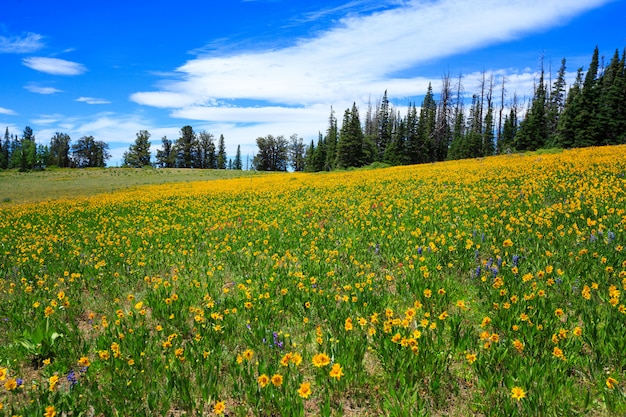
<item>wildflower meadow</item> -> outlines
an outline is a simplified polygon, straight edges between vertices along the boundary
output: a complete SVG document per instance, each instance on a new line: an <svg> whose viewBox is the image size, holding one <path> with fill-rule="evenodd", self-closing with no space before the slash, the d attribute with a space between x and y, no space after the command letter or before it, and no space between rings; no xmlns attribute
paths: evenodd
<svg viewBox="0 0 626 417"><path fill-rule="evenodd" d="M0 415L43 416L465 416L619 416L626 414L626 289L626 145L545 153L521 154L393 168L310 174L283 173L210 181L143 186L83 198L75 197L35 203L0 204Z"/></svg>

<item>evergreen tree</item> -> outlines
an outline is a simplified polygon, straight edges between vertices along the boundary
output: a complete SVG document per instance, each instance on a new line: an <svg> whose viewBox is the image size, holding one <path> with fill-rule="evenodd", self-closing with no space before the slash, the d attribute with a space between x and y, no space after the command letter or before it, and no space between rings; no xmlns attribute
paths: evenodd
<svg viewBox="0 0 626 417"><path fill-rule="evenodd" d="M222 135L221 134L218 142L217 161L217 169L225 169L226 167L226 160L227 158L226 153L224 136Z"/></svg>
<svg viewBox="0 0 626 417"><path fill-rule="evenodd" d="M159 166L162 168L173 168L176 163L176 153L172 141L165 136L162 136L162 148L157 150L156 158L158 167Z"/></svg>
<svg viewBox="0 0 626 417"><path fill-rule="evenodd" d="M423 146L418 130L419 123L419 119L415 102L409 105L406 120L405 127L406 135L405 144L406 164L416 164L420 163Z"/></svg>
<svg viewBox="0 0 626 417"><path fill-rule="evenodd" d="M453 160L469 157L466 155L467 147L465 137L465 117L462 106L458 104L455 109L453 133L452 134L452 140L447 158Z"/></svg>
<svg viewBox="0 0 626 417"><path fill-rule="evenodd" d="M625 116L626 100L626 80L625 75L624 60L620 58L618 49L616 50L612 59L609 65L605 70L601 78L601 88L599 104L600 106L597 110L597 116L600 128L599 136L600 144L609 145L623 144L626 137L626 120Z"/></svg>
<svg viewBox="0 0 626 417"><path fill-rule="evenodd" d="M450 102L452 95L449 75L445 75L442 80L442 86L436 114L436 119L434 135L434 161L441 161L445 160L452 140L452 131L450 126L451 110Z"/></svg>
<svg viewBox="0 0 626 417"><path fill-rule="evenodd" d="M181 134L179 138L176 142L174 148L176 156L175 162L176 160L175 166L181 168L190 168L194 166L197 159L194 151L197 149L197 136L192 127L186 124L181 130Z"/></svg>
<svg viewBox="0 0 626 417"><path fill-rule="evenodd" d="M0 141L0 169L6 169L9 167L10 155L10 137L8 127L5 129L4 142Z"/></svg>
<svg viewBox="0 0 626 417"><path fill-rule="evenodd" d="M483 125L483 131L482 152L481 152L483 156L489 156L494 155L495 151L494 119L493 114L493 107L490 100L488 100L487 111Z"/></svg>
<svg viewBox="0 0 626 417"><path fill-rule="evenodd" d="M314 150L312 160L311 171L316 172L328 170L335 166L335 162L329 160L327 151L326 150L327 146L327 142L324 138L320 131L318 138L318 143ZM336 155L336 147L334 152Z"/></svg>
<svg viewBox="0 0 626 417"><path fill-rule="evenodd" d="M49 151L50 150L49 164L56 166L60 168L66 168L70 166L70 159L69 155L70 147L70 136L67 134L56 132L54 136L51 138Z"/></svg>
<svg viewBox="0 0 626 417"><path fill-rule="evenodd" d="M305 147L302 138L299 138L297 134L293 134L290 138L289 151L289 156L290 164L295 173L296 172L303 171L305 166Z"/></svg>
<svg viewBox="0 0 626 417"><path fill-rule="evenodd" d="M215 148L214 137L212 134L205 131L203 131L198 134L197 149L196 153L197 157L196 166L202 169L217 169L217 164Z"/></svg>
<svg viewBox="0 0 626 417"><path fill-rule="evenodd" d="M134 144L131 144L128 151L124 152L123 157L123 165L132 168L141 168L147 166L151 166L151 155L150 148L151 144L149 140L151 134L146 130L142 130L136 134L136 139Z"/></svg>
<svg viewBox="0 0 626 417"><path fill-rule="evenodd" d="M340 132L337 146L336 167L340 169L344 169L350 167L359 167L369 163L365 149L366 146L356 103L353 103L352 109L346 109L343 120L342 126Z"/></svg>
<svg viewBox="0 0 626 417"><path fill-rule="evenodd" d="M389 117L392 128L389 140L385 147L385 151L383 161L391 165L402 165L407 163L405 148L406 148L406 122L398 113L397 117Z"/></svg>
<svg viewBox="0 0 626 417"><path fill-rule="evenodd" d="M324 162L323 167L318 171L324 170L329 171L335 168L335 165L337 154L338 132L337 121L334 110L331 105L331 112L329 117L329 121L324 142L324 147L320 150L324 155Z"/></svg>
<svg viewBox="0 0 626 417"><path fill-rule="evenodd" d="M313 158L315 151L315 145L313 140L311 140L310 145L307 147L305 155L305 171L310 172L315 172L313 169Z"/></svg>
<svg viewBox="0 0 626 417"><path fill-rule="evenodd" d="M432 162L436 160L436 152L435 137L437 105L433 93L431 84L429 83L428 89L423 101L417 126L418 142L421 146L417 163L421 163Z"/></svg>
<svg viewBox="0 0 626 417"><path fill-rule="evenodd" d="M483 134L482 127L483 125L481 117L482 109L482 105L480 97L475 93L472 98L472 105L469 112L467 123L466 133L463 145L463 149L461 151L462 158L474 158L483 156Z"/></svg>
<svg viewBox="0 0 626 417"><path fill-rule="evenodd" d="M374 141L376 152L374 156L374 161L383 161L385 156L386 149L391 141L391 135L393 124L391 119L392 115L387 95L387 90L385 90L377 114L377 118L376 135ZM393 155L388 155L388 157L392 158L396 157Z"/></svg>
<svg viewBox="0 0 626 417"><path fill-rule="evenodd" d="M546 143L549 147L555 146L558 142L557 137L558 125L561 114L563 112L565 104L565 91L566 83L565 79L566 71L566 61L563 57L557 77L553 85L547 102L546 127L547 130L546 135L547 140Z"/></svg>
<svg viewBox="0 0 626 417"><path fill-rule="evenodd" d="M520 124L519 130L516 136L514 145L516 149L521 151L530 150L536 150L544 146L546 142L547 126L547 116L546 109L547 95L544 80L543 63L538 84L537 84L530 108L525 117Z"/></svg>
<svg viewBox="0 0 626 417"><path fill-rule="evenodd" d="M233 165L233 169L238 170L242 170L242 161L241 157L240 144L239 146L238 144L236 153L235 158Z"/></svg>
<svg viewBox="0 0 626 417"><path fill-rule="evenodd" d="M574 147L585 147L597 145L601 145L603 141L602 134L601 120L598 114L598 108L601 106L598 76L599 64L599 53L597 45L593 53L591 62L588 69L583 82L582 87L579 106L575 114L575 136Z"/></svg>
<svg viewBox="0 0 626 417"><path fill-rule="evenodd" d="M518 127L518 123L516 110L516 106L512 106L509 115L505 116L505 120L503 126L501 140L498 146L499 148L499 153L510 153L512 149L517 131Z"/></svg>
<svg viewBox="0 0 626 417"><path fill-rule="evenodd" d="M582 99L581 94L582 90L583 68L578 68L577 75L575 82L570 88L568 93L563 111L560 116L557 128L556 142L557 146L568 149L574 147L576 143L577 119L577 114L582 104Z"/></svg>

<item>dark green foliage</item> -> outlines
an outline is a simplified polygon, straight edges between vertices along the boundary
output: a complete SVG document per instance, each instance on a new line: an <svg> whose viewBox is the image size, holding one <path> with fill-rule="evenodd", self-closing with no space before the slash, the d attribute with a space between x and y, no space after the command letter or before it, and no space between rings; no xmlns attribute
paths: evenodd
<svg viewBox="0 0 626 417"><path fill-rule="evenodd" d="M176 152L176 167L183 168L190 168L194 166L194 151L197 147L197 137L191 126L187 125L181 129L181 136L177 140L174 148Z"/></svg>
<svg viewBox="0 0 626 417"><path fill-rule="evenodd" d="M162 136L162 148L157 150L156 158L158 166L162 168L171 168L175 166L176 160L176 155L174 151L172 141L165 136Z"/></svg>
<svg viewBox="0 0 626 417"><path fill-rule="evenodd" d="M205 169L217 169L217 159L213 134L203 131L198 134L197 148L195 152L195 158L194 167Z"/></svg>
<svg viewBox="0 0 626 417"><path fill-rule="evenodd" d="M226 169L226 159L225 140L223 135L220 135L219 142L218 140L217 162L217 169Z"/></svg>
<svg viewBox="0 0 626 417"><path fill-rule="evenodd" d="M528 111L524 120L520 124L519 130L515 138L514 143L514 148L521 151L536 150L544 146L546 142L546 138L548 134L548 122L546 105L547 99L546 87L544 83L544 70L542 68L529 111Z"/></svg>
<svg viewBox="0 0 626 417"><path fill-rule="evenodd" d="M256 170L261 171L286 171L288 166L288 141L282 135L275 137L271 135L264 137L260 137L256 139L258 148L258 152L253 159L253 164Z"/></svg>
<svg viewBox="0 0 626 417"><path fill-rule="evenodd" d="M289 150L289 159L292 169L296 172L304 171L305 167L305 147L302 138L297 136L299 135L295 134L290 137Z"/></svg>
<svg viewBox="0 0 626 417"><path fill-rule="evenodd" d="M67 134L57 132L51 139L50 143L49 152L49 164L56 166L60 168L66 168L70 166L70 159L69 155L70 147L70 136Z"/></svg>
<svg viewBox="0 0 626 417"><path fill-rule="evenodd" d="M339 138L337 146L336 167L342 169L353 167L358 167L366 165L370 162L371 154L371 147L366 146L356 103L353 103L352 109L346 109L341 129L339 134Z"/></svg>
<svg viewBox="0 0 626 417"><path fill-rule="evenodd" d="M238 170L242 170L242 163L240 146L239 144L237 147L237 149L234 162L233 163L233 169Z"/></svg>
<svg viewBox="0 0 626 417"><path fill-rule="evenodd" d="M132 168L141 168L147 166L151 166L151 155L150 148L151 144L149 140L151 134L146 130L142 130L137 133L135 143L130 146L128 151L123 154L123 165Z"/></svg>
<svg viewBox="0 0 626 417"><path fill-rule="evenodd" d="M110 158L109 149L109 145L101 141L96 141L93 136L82 136L76 144L72 145L72 165L79 168L96 167L106 167L106 161Z"/></svg>

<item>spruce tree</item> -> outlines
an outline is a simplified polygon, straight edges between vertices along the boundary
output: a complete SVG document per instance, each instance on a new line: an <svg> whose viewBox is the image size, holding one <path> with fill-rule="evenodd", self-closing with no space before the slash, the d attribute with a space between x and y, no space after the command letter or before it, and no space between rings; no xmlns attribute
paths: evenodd
<svg viewBox="0 0 626 417"><path fill-rule="evenodd" d="M577 72L577 76L575 82L570 88L568 93L563 111L560 116L557 127L556 142L557 146L568 149L576 146L576 133L578 128L577 123L578 122L577 115L582 104L582 91L583 69L579 68Z"/></svg>
<svg viewBox="0 0 626 417"><path fill-rule="evenodd" d="M626 133L626 120L624 120L624 108L626 105L624 93L624 85L625 81L624 76L624 64L619 55L619 51L617 49L609 65L605 70L601 78L601 88L599 104L597 111L597 116L600 128L599 136L600 144L611 145L622 143L622 139Z"/></svg>
<svg viewBox="0 0 626 417"><path fill-rule="evenodd" d="M419 119L415 103L411 103L409 107L407 114L405 127L406 133L405 147L406 159L406 164L416 164L420 162L423 145L418 131Z"/></svg>
<svg viewBox="0 0 626 417"><path fill-rule="evenodd" d="M165 136L163 136L162 139L161 149L158 149L156 155L157 164L162 168L174 168L176 161L176 153L172 141Z"/></svg>
<svg viewBox="0 0 626 417"><path fill-rule="evenodd" d="M344 116L337 146L336 164L337 168L344 169L350 167L359 167L369 163L364 147L365 147L364 136L361 125L357 108L356 103L353 103L352 109L346 109Z"/></svg>
<svg viewBox="0 0 626 417"><path fill-rule="evenodd" d="M419 157L417 163L433 162L436 160L435 149L435 133L436 121L437 105L433 95L432 86L429 82L428 90L423 100L417 127L418 142L421 146Z"/></svg>
<svg viewBox="0 0 626 417"><path fill-rule="evenodd" d="M233 163L233 169L238 170L242 170L242 161L241 156L240 145L238 145L237 148L234 162Z"/></svg>
<svg viewBox="0 0 626 417"><path fill-rule="evenodd" d="M564 109L565 103L565 94L566 82L565 78L566 72L566 59L562 58L561 65L557 77L552 86L547 104L546 117L546 143L548 147L552 147L558 144L558 126L560 117Z"/></svg>
<svg viewBox="0 0 626 417"><path fill-rule="evenodd" d="M217 169L226 169L226 159L225 140L223 135L220 135L219 142L218 140L217 162Z"/></svg>
<svg viewBox="0 0 626 417"><path fill-rule="evenodd" d="M580 105L575 114L575 136L574 147L585 147L598 145L602 145L602 132L601 121L598 114L598 109L600 106L600 95L598 78L599 62L599 53L597 45L593 53L591 61L583 82L580 98Z"/></svg>
<svg viewBox="0 0 626 417"><path fill-rule="evenodd" d="M544 70L542 66L540 77L536 87L534 95L532 99L531 106L524 119L520 124L519 130L515 138L514 146L518 151L536 150L544 146L546 142L547 126L547 119L546 106L547 94L544 82Z"/></svg>
<svg viewBox="0 0 626 417"><path fill-rule="evenodd" d="M337 155L338 132L337 121L334 110L331 105L331 112L329 117L329 121L324 142L324 148L319 150L324 153L323 167L318 171L324 170L329 171L334 169Z"/></svg>
<svg viewBox="0 0 626 417"><path fill-rule="evenodd" d="M151 166L151 155L150 148L151 144L149 140L151 134L146 130L142 130L136 134L136 139L134 144L130 145L129 150L123 154L123 164L128 167L135 168L141 168L147 166Z"/></svg>
<svg viewBox="0 0 626 417"><path fill-rule="evenodd" d="M174 149L176 153L176 167L183 168L189 168L194 167L196 159L195 151L197 148L197 136L192 127L186 124L181 130L181 136L177 140Z"/></svg>

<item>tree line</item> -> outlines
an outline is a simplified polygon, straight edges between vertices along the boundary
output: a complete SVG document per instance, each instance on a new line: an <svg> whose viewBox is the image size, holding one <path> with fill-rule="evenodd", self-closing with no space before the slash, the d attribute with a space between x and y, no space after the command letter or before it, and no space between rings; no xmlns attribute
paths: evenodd
<svg viewBox="0 0 626 417"><path fill-rule="evenodd" d="M0 140L0 169L18 169L22 171L42 170L49 166L80 168L87 167L106 167L106 161L110 158L109 145L102 141L95 140L93 136L84 136L72 145L68 134L57 132L51 139L49 145L36 144L34 132L30 127L26 126L21 137L17 135L10 135L7 127L5 131L4 140Z"/></svg>
<svg viewBox="0 0 626 417"><path fill-rule="evenodd" d="M22 171L41 170L51 166L62 168L106 167L106 163L111 157L109 145L102 141L95 140L93 136L83 136L76 143L72 143L69 134L56 132L48 145L36 144L34 132L28 125L24 130L22 136L11 135L6 127L4 140L0 140L0 169L18 169ZM220 135L216 143L214 136L204 131L196 133L191 126L184 126L181 130L180 137L173 142L165 136L162 138L161 149L157 149L155 161L152 157L150 135L146 129L137 132L135 141L123 155L123 166L137 168L152 166L167 168L243 169L239 145L234 160L227 158L224 135Z"/></svg>
<svg viewBox="0 0 626 417"><path fill-rule="evenodd" d="M465 109L462 76L453 85L449 75L443 76L441 91L437 102L430 84L419 109L411 102L405 115L393 109L386 92L374 108L369 104L363 122L356 104L345 110L340 129L332 108L325 134L320 133L317 142L312 140L305 153L303 171L323 171L365 166L374 163L393 165L419 164L446 160L481 157L510 152L534 150L541 148L568 148L622 144L626 143L626 50L620 55L617 49L607 66L602 63L596 46L586 73L579 67L575 83L566 91L566 59L562 60L556 79L551 83L547 83L543 62L533 95L525 110L515 95L510 103L505 105L506 86L504 77L497 92L493 77L483 73L479 91L473 95L469 108Z"/></svg>
<svg viewBox="0 0 626 417"><path fill-rule="evenodd" d="M554 147L567 148L621 144L626 143L626 50L620 55L617 49L606 66L596 46L586 73L579 67L575 82L567 90L566 75L566 59L562 60L555 81L547 80L543 60L532 98L526 103L521 103L516 95L506 104L506 78L496 87L494 77L483 73L478 92L474 93L467 110L461 75L454 83L448 74L443 77L438 101L430 83L419 109L415 103L410 103L404 116L390 104L386 91L375 106L369 104L363 120L355 103L344 112L340 128L332 106L326 131L306 146L297 134L290 137L268 135L256 139L258 151L246 167L262 171L325 171L365 166L374 163L393 165L419 164L447 160L490 156L503 153ZM123 155L123 165L130 167L156 166L166 168L243 169L239 145L234 159L227 159L223 134L216 140L212 134L204 131L196 133L191 126L183 126L178 139L173 141L164 136L153 162L150 147L150 133L146 130L139 131L135 141ZM21 138L6 131L4 141L0 141L0 168L41 169L51 165L62 167L104 167L110 157L108 144L86 135L71 145L68 134L56 133L47 145L36 144L32 129L26 127Z"/></svg>
<svg viewBox="0 0 626 417"><path fill-rule="evenodd" d="M516 95L506 104L506 78L496 88L494 78L483 73L479 89L472 97L470 105L466 110L461 76L454 84L449 75L444 76L438 102L430 84L419 109L415 103L410 103L404 116L389 103L386 90L376 107L369 104L363 120L356 104L345 110L340 128L332 107L325 134L320 133L316 143L313 139L302 155L297 136L290 143L282 137L274 138L270 136L257 139L259 153L255 158L257 170L285 170L289 162L295 171L301 170L314 172L365 166L374 163L393 165L419 164L447 160L481 157L511 152L530 151L542 148L570 148L622 144L626 143L626 50L620 55L617 49L606 66L596 46L586 73L579 67L575 82L567 90L566 77L566 59L562 60L554 82L547 82L543 61L533 95L526 105L521 104Z"/></svg>

